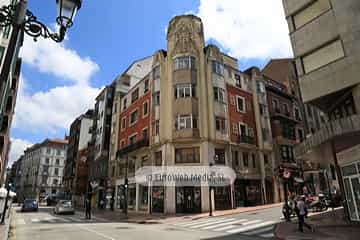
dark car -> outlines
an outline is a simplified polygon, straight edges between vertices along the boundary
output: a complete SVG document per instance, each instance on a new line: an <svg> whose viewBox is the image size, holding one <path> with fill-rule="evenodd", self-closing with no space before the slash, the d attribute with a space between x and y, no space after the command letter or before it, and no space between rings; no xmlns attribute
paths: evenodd
<svg viewBox="0 0 360 240"><path fill-rule="evenodd" d="M38 204L37 200L33 199L28 199L24 200L21 210L23 212L38 211Z"/></svg>

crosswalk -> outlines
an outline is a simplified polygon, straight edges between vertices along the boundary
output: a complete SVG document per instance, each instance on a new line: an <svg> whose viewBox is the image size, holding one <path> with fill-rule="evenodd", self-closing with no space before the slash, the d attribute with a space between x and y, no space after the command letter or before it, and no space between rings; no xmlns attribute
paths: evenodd
<svg viewBox="0 0 360 240"><path fill-rule="evenodd" d="M43 224L62 223L83 223L96 222L105 221L102 219L94 217L90 220L84 219L84 217L72 216L74 217L68 216L58 217L52 216L48 217L44 216L45 217L40 217L36 216L38 217L28 218L17 218L16 221L16 225L36 224Z"/></svg>
<svg viewBox="0 0 360 240"><path fill-rule="evenodd" d="M224 217L215 217L211 218L195 220L190 220L185 222L173 223L172 225L183 228L195 230L221 232L229 234L242 234L251 236L255 236L263 238L273 238L274 236L273 231L274 225L279 221L271 220L254 219L236 218L232 217L228 218Z"/></svg>

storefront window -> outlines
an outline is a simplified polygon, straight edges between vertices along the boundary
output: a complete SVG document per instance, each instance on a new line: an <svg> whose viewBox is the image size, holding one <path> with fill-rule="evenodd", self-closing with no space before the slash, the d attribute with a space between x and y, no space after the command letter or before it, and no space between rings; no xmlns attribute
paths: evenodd
<svg viewBox="0 0 360 240"><path fill-rule="evenodd" d="M164 187L160 187L158 186L152 188L152 208L153 212L158 213L163 213L164 211Z"/></svg>
<svg viewBox="0 0 360 240"><path fill-rule="evenodd" d="M140 189L139 204L139 208L142 210L147 210L148 206L148 188L149 187L145 186L140 185L139 187Z"/></svg>
<svg viewBox="0 0 360 240"><path fill-rule="evenodd" d="M117 191L116 204L116 208L119 209L123 209L124 197L124 193L123 189L121 185L120 185L118 186L117 187Z"/></svg>
<svg viewBox="0 0 360 240"><path fill-rule="evenodd" d="M128 190L128 209L132 209L133 210L135 209L136 201L136 185L134 184L130 184Z"/></svg>

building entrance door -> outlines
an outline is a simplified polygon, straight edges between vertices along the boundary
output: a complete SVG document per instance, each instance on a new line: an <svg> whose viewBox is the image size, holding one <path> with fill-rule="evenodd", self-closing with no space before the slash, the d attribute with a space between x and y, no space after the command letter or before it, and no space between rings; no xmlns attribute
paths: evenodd
<svg viewBox="0 0 360 240"><path fill-rule="evenodd" d="M199 187L176 187L176 212L179 213L199 213L201 210L201 188Z"/></svg>

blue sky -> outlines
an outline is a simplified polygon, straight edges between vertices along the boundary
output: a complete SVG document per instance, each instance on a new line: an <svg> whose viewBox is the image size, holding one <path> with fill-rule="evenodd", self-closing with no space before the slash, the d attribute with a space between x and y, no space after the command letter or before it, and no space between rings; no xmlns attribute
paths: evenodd
<svg viewBox="0 0 360 240"><path fill-rule="evenodd" d="M157 49L166 49L166 28L169 21L176 15L187 13L195 14L203 18L206 40L218 45L228 54L238 58L240 70L252 66L263 67L269 58L286 57L291 56L291 51L287 27L282 9L281 0L177 0L107 0L105 5L101 0L84 0L83 5L76 18L74 26L68 31L66 41L61 44L54 43L49 40L40 40L34 43L31 38L26 38L21 54L23 58L22 74L19 94L11 137L13 142L10 157L11 162L17 159L25 147L47 138L62 137L67 133L70 122L77 116L93 105L94 98L101 88L112 81L116 76L124 71L132 61L153 54ZM29 8L38 18L49 26L53 27L57 13L55 0L51 1L29 0Z"/></svg>

